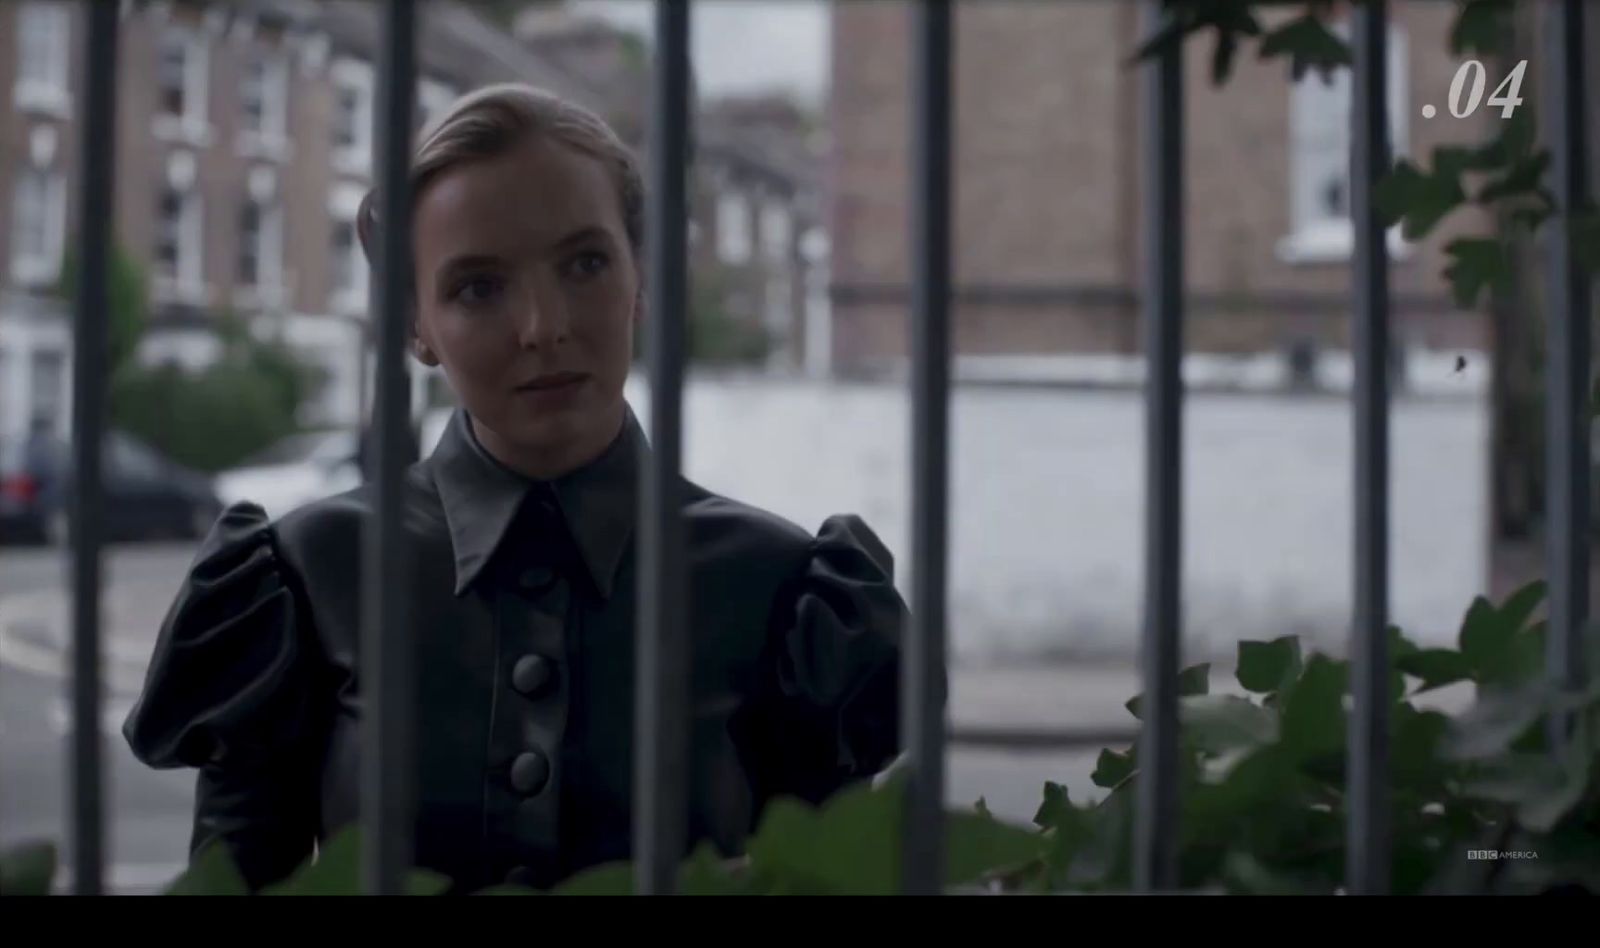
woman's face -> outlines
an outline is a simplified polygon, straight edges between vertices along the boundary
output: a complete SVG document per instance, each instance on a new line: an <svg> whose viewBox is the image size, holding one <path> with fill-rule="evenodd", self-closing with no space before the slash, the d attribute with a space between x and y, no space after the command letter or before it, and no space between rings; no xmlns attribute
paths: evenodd
<svg viewBox="0 0 1600 948"><path fill-rule="evenodd" d="M419 196L414 213L414 247L417 282L417 356L428 364L441 365L471 418L480 441L503 462L533 477L555 477L597 456L618 433L623 415L622 392L631 360L633 329L639 306L639 275L627 239L618 187L599 161L541 136L531 136L500 157L455 166L430 182Z"/></svg>

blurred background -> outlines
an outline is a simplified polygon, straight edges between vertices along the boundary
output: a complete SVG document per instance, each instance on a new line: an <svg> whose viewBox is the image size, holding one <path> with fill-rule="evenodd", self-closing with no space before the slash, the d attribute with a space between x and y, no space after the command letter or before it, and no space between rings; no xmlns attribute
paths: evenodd
<svg viewBox="0 0 1600 948"><path fill-rule="evenodd" d="M112 333L106 624L112 885L131 892L170 879L186 857L193 775L149 772L128 759L117 730L140 683L154 635L195 547L223 504L251 498L275 514L360 483L355 454L372 399L368 275L352 220L371 179L379 5L356 0L122 1ZM958 2L951 547L951 800L1027 820L1047 778L1086 798L1098 748L1131 739L1142 590L1143 415L1137 21L1134 2ZM898 555L897 583L909 594L908 205L908 4L700 0L695 6L691 365L685 408L687 474L710 489L768 508L812 530L834 512L861 513ZM1185 662L1213 661L1213 687L1227 687L1236 642L1293 634L1340 654L1352 600L1349 71L1293 78L1285 63L1241 55L1224 85L1198 50L1187 58L1187 317L1184 550ZM71 435L71 298L85 16L78 2L0 3L0 843L66 835L67 630L62 479ZM1392 616L1414 641L1449 645L1473 595L1502 594L1540 570L1539 247L1518 244L1510 289L1464 305L1451 290L1447 243L1500 225L1470 208L1419 241L1393 235ZM493 81L531 81L594 108L644 152L652 12L646 0L420 3L419 127L465 91ZM1462 57L1451 50L1454 4L1401 0L1391 4L1392 139L1399 157L1491 140L1503 122L1497 109L1458 119L1443 104ZM412 364L413 405L426 452L453 404L443 377ZM1533 48L1529 2L1490 87ZM1022 747L1017 733L1060 730L1059 747ZM648 416L644 379L634 377L630 399Z"/></svg>

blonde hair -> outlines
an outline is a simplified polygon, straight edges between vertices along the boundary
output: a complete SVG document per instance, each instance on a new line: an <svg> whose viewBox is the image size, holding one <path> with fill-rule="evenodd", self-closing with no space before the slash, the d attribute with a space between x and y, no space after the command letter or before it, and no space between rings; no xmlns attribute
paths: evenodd
<svg viewBox="0 0 1600 948"><path fill-rule="evenodd" d="M591 111L543 89L520 83L488 85L462 96L422 134L415 151L408 183L412 201L438 176L459 165L497 157L533 135L542 135L599 161L612 178L618 194L627 239L636 259L642 248L644 236L644 186L639 164L632 151L603 119ZM371 241L379 224L375 189L366 194L358 211L357 228L364 251L370 262L376 253Z"/></svg>

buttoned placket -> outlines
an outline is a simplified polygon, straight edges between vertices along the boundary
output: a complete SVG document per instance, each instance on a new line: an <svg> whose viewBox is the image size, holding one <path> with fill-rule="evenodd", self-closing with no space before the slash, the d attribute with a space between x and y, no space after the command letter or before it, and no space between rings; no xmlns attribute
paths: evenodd
<svg viewBox="0 0 1600 948"><path fill-rule="evenodd" d="M497 847L507 883L539 886L559 872L562 749L570 702L571 678L566 646L566 629L574 603L571 580L552 566L537 563L520 565L509 584L497 584L496 693L490 731L490 764L486 794L489 839L504 842ZM530 501L540 507L534 521L546 525L559 522L552 500L538 494Z"/></svg>

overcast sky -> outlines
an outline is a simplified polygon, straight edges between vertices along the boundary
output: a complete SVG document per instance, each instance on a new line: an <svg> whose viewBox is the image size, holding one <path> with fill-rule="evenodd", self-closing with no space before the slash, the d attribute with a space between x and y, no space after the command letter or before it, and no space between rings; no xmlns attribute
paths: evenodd
<svg viewBox="0 0 1600 948"><path fill-rule="evenodd" d="M779 88L796 93L812 103L818 102L825 90L828 70L828 10L823 0L695 0L692 26L692 53L702 92L709 95L753 92ZM652 0L576 0L578 10L594 10L649 35L652 31Z"/></svg>

